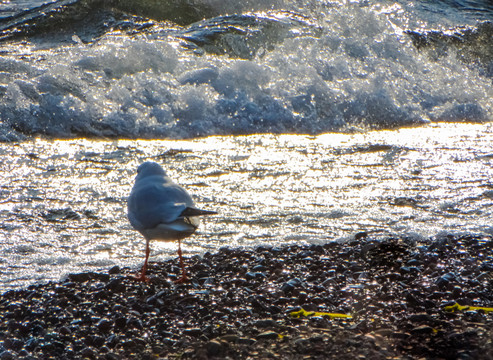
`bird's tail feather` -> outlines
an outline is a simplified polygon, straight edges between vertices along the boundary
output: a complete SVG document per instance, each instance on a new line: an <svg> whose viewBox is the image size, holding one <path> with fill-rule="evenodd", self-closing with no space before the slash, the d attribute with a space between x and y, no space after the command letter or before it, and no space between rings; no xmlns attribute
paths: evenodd
<svg viewBox="0 0 493 360"><path fill-rule="evenodd" d="M214 211L204 210L203 210L191 207L186 207L180 215L180 216L189 217L196 216L209 215L213 215L218 213Z"/></svg>

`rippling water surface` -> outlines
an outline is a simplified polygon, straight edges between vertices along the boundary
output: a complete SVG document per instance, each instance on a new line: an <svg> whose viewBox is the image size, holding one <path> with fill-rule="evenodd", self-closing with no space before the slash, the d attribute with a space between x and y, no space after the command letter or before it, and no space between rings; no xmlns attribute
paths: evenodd
<svg viewBox="0 0 493 360"><path fill-rule="evenodd" d="M264 135L215 137L186 141L104 140L34 140L0 146L4 163L1 174L8 181L2 186L0 212L2 223L0 236L1 258L4 267L3 288L20 286L39 280L56 279L68 272L128 265L138 267L143 261L144 240L129 224L126 218L126 200L134 179L137 165L148 159L161 163L173 179L187 188L200 207L217 210L219 215L205 219L197 234L183 242L185 254L192 254L215 250L223 246L280 245L291 242L308 243L350 239L365 232L372 236L403 234L411 239L447 232L491 232L493 186L491 182L493 154L493 134L491 125L444 125L351 135L327 134L315 137L295 135ZM176 245L153 242L153 260L176 256Z"/></svg>

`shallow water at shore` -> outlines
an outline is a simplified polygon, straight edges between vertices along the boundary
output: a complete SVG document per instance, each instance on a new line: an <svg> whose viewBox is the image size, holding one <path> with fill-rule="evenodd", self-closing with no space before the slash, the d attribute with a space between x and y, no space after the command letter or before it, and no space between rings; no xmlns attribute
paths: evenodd
<svg viewBox="0 0 493 360"><path fill-rule="evenodd" d="M206 219L196 235L184 241L184 254L200 254L227 246L239 247L266 244L275 246L292 242L320 243L353 238L357 233L365 232L375 237L397 233L417 238L445 232L492 233L493 185L491 181L493 158L493 129L491 124L440 124L423 127L355 134L326 134L314 137L298 135L264 135L213 137L188 141L104 140L36 140L0 145L0 152L4 160L1 171L3 182L0 194L0 262L4 269L0 290L26 286L35 282L59 279L69 272L106 268L117 265L141 266L143 259L144 241L140 234L133 230L126 219L126 199L134 180L137 165L146 160L156 161L166 168L170 177L187 189L201 208L218 210L219 215ZM176 256L176 245L153 242L151 261Z"/></svg>

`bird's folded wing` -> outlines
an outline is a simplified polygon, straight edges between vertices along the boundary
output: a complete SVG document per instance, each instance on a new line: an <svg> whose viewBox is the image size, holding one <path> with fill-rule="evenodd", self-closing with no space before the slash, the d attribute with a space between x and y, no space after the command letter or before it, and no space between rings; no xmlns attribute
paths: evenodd
<svg viewBox="0 0 493 360"><path fill-rule="evenodd" d="M132 214L141 226L146 229L154 228L160 224L166 224L174 222L178 219L185 208L185 204L164 203L159 206L147 208L143 208L136 212L132 212Z"/></svg>
<svg viewBox="0 0 493 360"><path fill-rule="evenodd" d="M136 225L140 228L152 228L162 223L171 223L180 217L182 212L189 206L192 201L187 194L183 192L181 188L168 187L164 187L160 184L148 183L137 187L133 190L130 196L128 206L129 214L129 218L133 219Z"/></svg>

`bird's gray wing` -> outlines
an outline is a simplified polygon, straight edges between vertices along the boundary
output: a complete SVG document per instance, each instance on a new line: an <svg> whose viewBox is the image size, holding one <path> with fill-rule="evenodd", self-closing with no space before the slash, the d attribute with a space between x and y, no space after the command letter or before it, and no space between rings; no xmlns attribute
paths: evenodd
<svg viewBox="0 0 493 360"><path fill-rule="evenodd" d="M162 223L170 223L176 220L188 206L193 205L193 201L185 190L177 185L172 183L167 183L147 181L147 182L142 181L140 184L136 184L129 197L128 207L129 219L136 228L141 229L150 229Z"/></svg>

